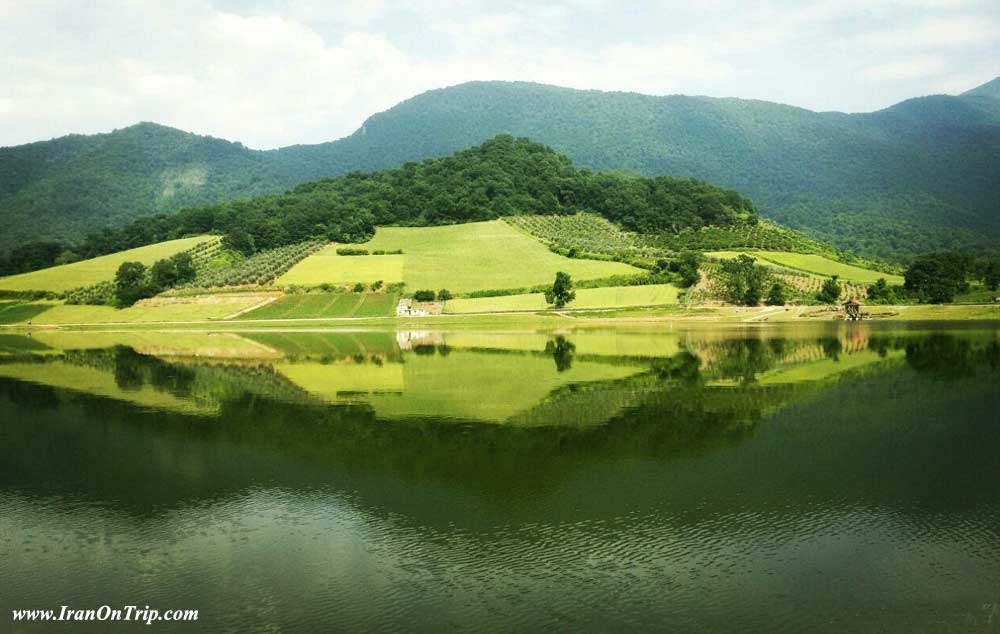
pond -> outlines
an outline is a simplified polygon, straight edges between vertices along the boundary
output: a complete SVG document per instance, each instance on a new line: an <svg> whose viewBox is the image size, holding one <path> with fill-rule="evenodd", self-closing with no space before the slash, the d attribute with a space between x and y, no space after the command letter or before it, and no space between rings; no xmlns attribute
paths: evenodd
<svg viewBox="0 0 1000 634"><path fill-rule="evenodd" d="M0 335L0 602L8 623L13 610L136 606L200 611L198 623L156 623L156 631L350 631L997 632L1000 627L1000 335L996 328L836 323L802 327L414 332L355 331L111 332L44 331ZM72 631L127 631L137 624L77 623ZM52 623L12 623L14 632L50 631Z"/></svg>

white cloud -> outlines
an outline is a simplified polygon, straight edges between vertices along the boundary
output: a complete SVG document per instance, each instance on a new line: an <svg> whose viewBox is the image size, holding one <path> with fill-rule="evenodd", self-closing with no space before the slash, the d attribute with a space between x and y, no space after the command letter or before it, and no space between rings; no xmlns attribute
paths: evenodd
<svg viewBox="0 0 1000 634"><path fill-rule="evenodd" d="M23 2L0 0L0 146L75 132L96 132L147 120L241 141L254 148L331 140L355 130L367 116L423 91L471 80L494 79L535 81L579 88L762 98L820 109L871 109L958 83L958 77L989 77L991 63L1000 57L1000 7L986 0L770 0L748 9L738 0L612 4L604 0L564 0L552 3L519 2L500 7L485 0L366 0L348 3L288 0L278 9L216 7L208 0L115 2L111 0Z"/></svg>
<svg viewBox="0 0 1000 634"><path fill-rule="evenodd" d="M977 16L962 15L950 17L926 19L914 24L899 27L868 32L846 39L845 44L850 47L861 46L870 49L886 50L966 47L993 42L1000 39L1000 23Z"/></svg>
<svg viewBox="0 0 1000 634"><path fill-rule="evenodd" d="M885 81L896 81L927 77L940 73L944 68L944 64L939 58L928 57L920 57L909 60L894 61L865 68L860 72L863 77L870 80Z"/></svg>

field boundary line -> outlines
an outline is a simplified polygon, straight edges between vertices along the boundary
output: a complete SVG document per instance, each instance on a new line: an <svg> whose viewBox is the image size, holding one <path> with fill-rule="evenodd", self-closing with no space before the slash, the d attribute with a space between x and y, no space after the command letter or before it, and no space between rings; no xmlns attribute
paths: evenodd
<svg viewBox="0 0 1000 634"><path fill-rule="evenodd" d="M274 302L280 297L280 295L276 295L265 299L257 304L251 306L240 310L232 314L219 318L223 320L229 320L237 318L241 315Z"/></svg>

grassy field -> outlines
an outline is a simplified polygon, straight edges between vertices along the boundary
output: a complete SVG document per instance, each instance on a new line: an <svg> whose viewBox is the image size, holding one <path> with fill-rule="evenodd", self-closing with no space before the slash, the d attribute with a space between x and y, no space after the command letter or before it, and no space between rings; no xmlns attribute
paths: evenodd
<svg viewBox="0 0 1000 634"><path fill-rule="evenodd" d="M104 323L134 323L172 321L176 322L220 319L251 307L264 301L268 296L259 294L223 294L203 296L158 298L142 301L129 308L121 309L106 306L76 305L48 302L31 303L27 306L46 306L49 308L31 317L34 324L44 325Z"/></svg>
<svg viewBox="0 0 1000 634"><path fill-rule="evenodd" d="M575 309L580 308L620 307L677 304L679 289L672 285L647 285L645 286L623 286L576 290L577 297L567 308ZM449 313L495 312L544 310L549 308L542 293L526 294L506 296L449 300L445 305L444 312Z"/></svg>
<svg viewBox="0 0 1000 634"><path fill-rule="evenodd" d="M622 263L565 258L549 251L542 243L500 220L438 227L380 227L370 242L355 246L369 250L403 250L403 256L337 256L333 247L305 259L278 280L280 284L317 285L321 283L338 283L369 282L381 279L387 283L400 280L392 275L401 259L401 278L410 290L446 288L454 293L485 289L522 288L551 282L557 271L566 271L578 280L637 273L641 270Z"/></svg>
<svg viewBox="0 0 1000 634"><path fill-rule="evenodd" d="M14 324L23 322L34 319L38 315L49 309L49 305L40 303L29 303L14 301L9 302L0 302L0 324Z"/></svg>
<svg viewBox="0 0 1000 634"><path fill-rule="evenodd" d="M902 284L904 281L902 277L838 262L819 255L776 251L766 252L746 252L749 256L789 268L823 276L837 275L843 280L859 283L870 284L884 277L889 284ZM732 259L745 252L737 251L715 251L705 254L711 257L722 259Z"/></svg>
<svg viewBox="0 0 1000 634"><path fill-rule="evenodd" d="M273 302L243 314L238 319L276 319L391 316L395 314L395 308L398 302L398 293L303 293L286 295Z"/></svg>
<svg viewBox="0 0 1000 634"><path fill-rule="evenodd" d="M101 282L113 280L120 265L127 261L138 261L150 266L156 261L186 250L202 242L215 239L209 235L163 242L69 264L12 276L0 278L0 290L21 291L35 290L40 291L60 292Z"/></svg>
<svg viewBox="0 0 1000 634"><path fill-rule="evenodd" d="M322 283L339 284L370 283L380 280L387 284L403 281L404 255L339 256L335 251L338 246L332 245L304 259L275 281L278 285L316 286Z"/></svg>

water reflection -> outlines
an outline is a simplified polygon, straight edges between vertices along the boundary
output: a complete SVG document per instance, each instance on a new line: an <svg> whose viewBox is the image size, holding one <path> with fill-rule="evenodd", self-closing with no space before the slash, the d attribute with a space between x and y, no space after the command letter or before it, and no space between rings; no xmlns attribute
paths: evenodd
<svg viewBox="0 0 1000 634"><path fill-rule="evenodd" d="M98 333L46 332L0 341L0 607L142 601L202 608L208 629L295 631L458 630L888 631L991 630L981 606L993 602L1000 579L1000 462L997 458L1000 354L996 330L958 330L927 332L841 327L800 331L413 333L378 332Z"/></svg>
<svg viewBox="0 0 1000 634"><path fill-rule="evenodd" d="M798 384L818 384L879 367L905 365L920 374L941 379L971 377L984 368L995 370L1000 362L1000 345L995 332L870 333L860 329L843 332L793 336L765 331L750 334L593 332L561 333L470 333L294 332L170 334L142 333L98 333L84 342L78 333L47 332L29 336L4 335L0 343L0 376L131 402L138 405L197 414L218 413L225 405L249 396L286 402L337 405L365 405L373 417L395 421L416 418L475 421L539 426L600 424L638 404L643 396L668 389L698 388L698 399L723 399L722 387L760 388ZM763 402L771 399L758 388L749 399Z"/></svg>

